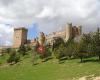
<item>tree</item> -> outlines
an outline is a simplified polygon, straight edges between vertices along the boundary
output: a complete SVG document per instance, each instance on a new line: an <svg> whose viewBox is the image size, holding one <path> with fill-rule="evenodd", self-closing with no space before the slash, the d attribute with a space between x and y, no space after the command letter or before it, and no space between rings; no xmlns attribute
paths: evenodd
<svg viewBox="0 0 100 80"><path fill-rule="evenodd" d="M95 35L94 36L94 47L95 53L98 55L99 59L100 62L100 32L98 27L97 30L97 31Z"/></svg>
<svg viewBox="0 0 100 80"><path fill-rule="evenodd" d="M86 50L86 46L88 46L82 42L80 42L77 47L76 49L77 51L77 55L81 60L82 63L84 61L82 60L84 56L85 58L87 56L86 52L87 54Z"/></svg>
<svg viewBox="0 0 100 80"><path fill-rule="evenodd" d="M77 47L77 56L80 57L82 63L84 61L81 59L85 58L95 56L94 48L94 44L92 43L94 43L93 36L90 32L89 34L84 34L81 39Z"/></svg>
<svg viewBox="0 0 100 80"><path fill-rule="evenodd" d="M59 46L62 45L60 44L65 45L65 43L63 39L59 37L55 38L57 37L54 38L53 46L53 50L59 48Z"/></svg>
<svg viewBox="0 0 100 80"><path fill-rule="evenodd" d="M26 46L26 51L31 51L32 49L30 45L26 45L25 48Z"/></svg>
<svg viewBox="0 0 100 80"><path fill-rule="evenodd" d="M59 37L55 37L54 40L53 47L53 51L54 55L57 59L61 60L61 58L65 56L64 53L65 43L63 39Z"/></svg>
<svg viewBox="0 0 100 80"><path fill-rule="evenodd" d="M10 54L8 60L7 58L7 62L12 64L15 63L19 62L20 58L20 57L16 52L15 50L12 50Z"/></svg>
<svg viewBox="0 0 100 80"><path fill-rule="evenodd" d="M57 59L61 60L61 58L65 56L64 52L65 48L63 44L59 44L61 45L59 47L54 49L54 54Z"/></svg>
<svg viewBox="0 0 100 80"><path fill-rule="evenodd" d="M46 51L45 55L46 53L46 57L50 57L52 55L52 51L50 47L46 46L45 53Z"/></svg>
<svg viewBox="0 0 100 80"><path fill-rule="evenodd" d="M24 56L27 54L27 49L25 45L21 45L18 51L18 52Z"/></svg>
<svg viewBox="0 0 100 80"><path fill-rule="evenodd" d="M64 53L66 57L71 58L72 56L75 57L76 49L77 43L73 40L75 39L71 39L67 41L69 42L66 43L66 46L64 50Z"/></svg>
<svg viewBox="0 0 100 80"><path fill-rule="evenodd" d="M11 48L8 48L4 51L9 54L10 54L12 50Z"/></svg>

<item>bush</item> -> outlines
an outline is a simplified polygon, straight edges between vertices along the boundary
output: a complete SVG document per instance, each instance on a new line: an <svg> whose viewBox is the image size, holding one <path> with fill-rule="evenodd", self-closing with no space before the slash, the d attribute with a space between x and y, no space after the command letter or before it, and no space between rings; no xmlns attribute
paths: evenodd
<svg viewBox="0 0 100 80"><path fill-rule="evenodd" d="M52 55L52 53L51 48L47 47L46 48L46 57L48 57Z"/></svg>
<svg viewBox="0 0 100 80"><path fill-rule="evenodd" d="M10 54L12 50L11 48L8 48L4 51L9 54Z"/></svg>
<svg viewBox="0 0 100 80"><path fill-rule="evenodd" d="M30 45L26 45L25 48L26 46L26 51L31 51L32 49Z"/></svg>
<svg viewBox="0 0 100 80"><path fill-rule="evenodd" d="M59 48L59 46L62 45L60 44L65 45L65 43L63 39L58 37L59 38L54 38L53 46L53 50Z"/></svg>
<svg viewBox="0 0 100 80"><path fill-rule="evenodd" d="M65 49L62 43L59 47L60 48L55 48L54 50L54 54L56 58L60 60L62 57L65 57L64 50Z"/></svg>
<svg viewBox="0 0 100 80"><path fill-rule="evenodd" d="M25 45L21 45L18 51L18 52L24 56L27 55L27 49Z"/></svg>
<svg viewBox="0 0 100 80"><path fill-rule="evenodd" d="M14 49L9 56L8 60L6 61L9 63L15 63L19 62L20 58L20 57L16 52Z"/></svg>
<svg viewBox="0 0 100 80"><path fill-rule="evenodd" d="M73 41L75 40L71 40L69 41L68 41L64 50L64 53L67 58L75 57L73 58L75 58L76 51L77 45L78 44Z"/></svg>

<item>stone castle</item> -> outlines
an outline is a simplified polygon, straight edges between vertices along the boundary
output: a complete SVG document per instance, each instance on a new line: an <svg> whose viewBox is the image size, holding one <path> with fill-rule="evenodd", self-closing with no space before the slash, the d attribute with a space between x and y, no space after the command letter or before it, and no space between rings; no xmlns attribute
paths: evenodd
<svg viewBox="0 0 100 80"><path fill-rule="evenodd" d="M45 35L46 41L47 43L52 45L52 42L55 37L57 37L55 38L59 37L65 40L66 41L67 41L71 38L74 38L81 35L82 33L82 26L78 26L78 27L72 25L72 23L68 24L65 26L65 29L60 31L54 32L46 36ZM27 29L22 27L23 28L18 28L14 29L14 42L13 47L16 48L20 47L22 45L26 44L30 44L34 45L36 41L36 39L34 40L27 40L27 34L28 30ZM43 32L41 32L40 35L43 35Z"/></svg>
<svg viewBox="0 0 100 80"><path fill-rule="evenodd" d="M59 37L66 41L68 41L70 38L74 38L80 36L82 33L82 26L78 26L78 27L72 25L72 23L68 24L65 26L65 29L60 31L54 32L53 33L46 36L47 42L50 44L52 44L53 40L53 38L55 38Z"/></svg>

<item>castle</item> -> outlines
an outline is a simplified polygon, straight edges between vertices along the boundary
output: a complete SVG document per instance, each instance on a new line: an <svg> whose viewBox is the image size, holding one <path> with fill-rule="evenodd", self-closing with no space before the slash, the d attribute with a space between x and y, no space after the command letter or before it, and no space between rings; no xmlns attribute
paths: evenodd
<svg viewBox="0 0 100 80"><path fill-rule="evenodd" d="M65 40L66 41L67 41L71 38L74 38L81 35L82 33L82 26L78 26L78 27L72 25L72 23L68 24L65 26L65 29L60 31L54 32L46 36L46 42L52 45L53 39L59 37ZM20 47L22 45L26 44L30 44L34 45L36 41L37 40L27 40L27 34L28 30L27 29L22 27L23 28L18 28L14 29L14 43L13 47L16 48ZM44 33L40 33L41 35Z"/></svg>
<svg viewBox="0 0 100 80"><path fill-rule="evenodd" d="M70 23L66 25L64 30L59 31L55 32L53 32L53 33L46 36L47 42L47 43L52 44L53 43L53 39L59 37L66 41L70 40L69 39L77 37L81 35L82 33L82 26L78 26L78 27L72 25L72 23Z"/></svg>

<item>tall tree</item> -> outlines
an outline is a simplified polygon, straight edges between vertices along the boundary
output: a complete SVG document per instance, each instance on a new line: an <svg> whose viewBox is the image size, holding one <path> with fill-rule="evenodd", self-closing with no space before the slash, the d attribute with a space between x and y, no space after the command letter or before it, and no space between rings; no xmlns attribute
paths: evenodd
<svg viewBox="0 0 100 80"><path fill-rule="evenodd" d="M23 56L27 54L27 50L25 45L21 45L18 51L19 53L23 55Z"/></svg>
<svg viewBox="0 0 100 80"><path fill-rule="evenodd" d="M97 31L95 35L94 36L94 44L95 48L94 49L99 58L99 62L100 60L100 32L98 27L97 30Z"/></svg>
<svg viewBox="0 0 100 80"><path fill-rule="evenodd" d="M91 57L95 55L94 52L94 46L93 41L94 43L93 38L91 33L87 34L84 34L78 45L77 50L78 55L80 58L82 63L83 60L82 59L87 57Z"/></svg>

